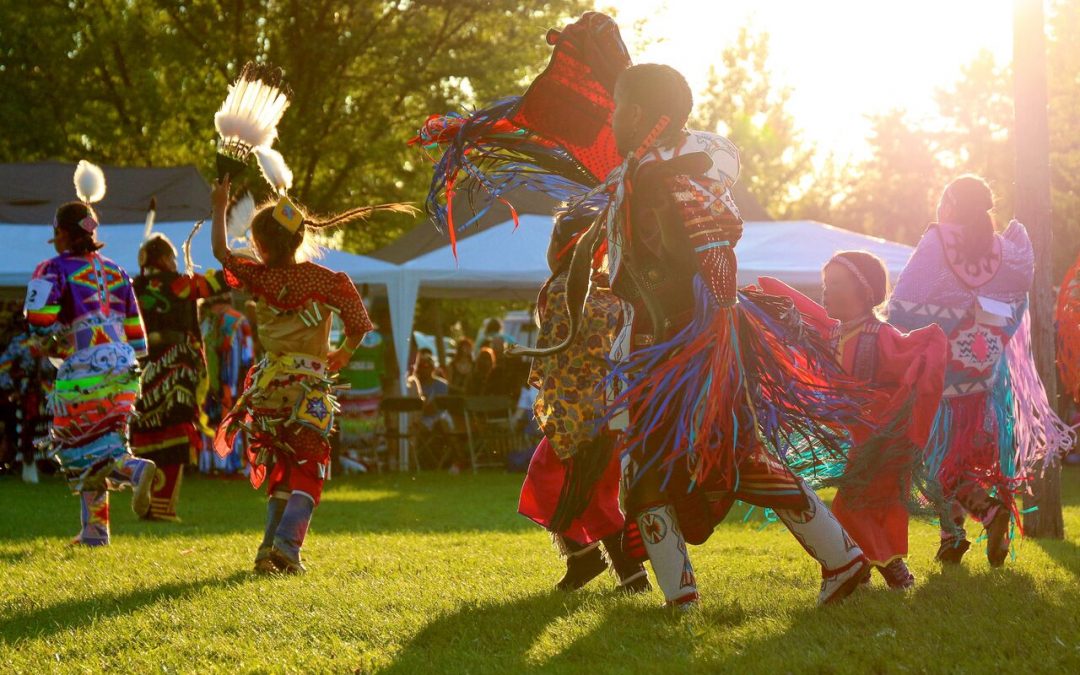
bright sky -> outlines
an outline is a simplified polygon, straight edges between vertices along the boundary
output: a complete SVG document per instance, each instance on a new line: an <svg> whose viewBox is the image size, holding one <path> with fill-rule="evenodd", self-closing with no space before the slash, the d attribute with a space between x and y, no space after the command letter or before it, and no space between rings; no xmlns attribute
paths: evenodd
<svg viewBox="0 0 1080 675"><path fill-rule="evenodd" d="M743 24L770 34L772 81L793 86L792 112L805 137L824 153L834 151L842 157L863 152L868 125L864 116L898 107L908 109L913 119L931 121L936 115L933 92L956 81L962 67L984 48L991 51L1000 65L1012 60L1012 0L906 0L899 2L864 0L598 0L598 7L616 7L618 21L635 62L664 62L684 72L696 92L704 88L709 67ZM644 38L656 41L643 48L634 42L633 24L644 19Z"/></svg>

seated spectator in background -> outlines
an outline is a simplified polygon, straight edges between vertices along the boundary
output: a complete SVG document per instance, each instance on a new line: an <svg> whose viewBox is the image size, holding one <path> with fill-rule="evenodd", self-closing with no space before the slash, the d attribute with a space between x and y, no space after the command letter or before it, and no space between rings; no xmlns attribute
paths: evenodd
<svg viewBox="0 0 1080 675"><path fill-rule="evenodd" d="M472 371L466 380L465 391L466 395L477 396L488 394L489 381L496 366L496 353L491 347L483 347L479 352Z"/></svg>
<svg viewBox="0 0 1080 675"><path fill-rule="evenodd" d="M449 395L449 387L446 381L435 374L435 362L429 350L420 350L412 373L407 382L407 388L409 396L421 399L424 403L423 409L421 413L420 423L427 429L431 431L443 429L452 430L453 426L452 420L445 411L440 412L435 403L436 397Z"/></svg>
<svg viewBox="0 0 1080 675"><path fill-rule="evenodd" d="M469 377L474 369L473 346L472 340L463 337L458 341L456 350L447 370L447 379L450 389L456 393L464 393Z"/></svg>
<svg viewBox="0 0 1080 675"><path fill-rule="evenodd" d="M501 355L505 350L507 346L516 344L516 340L503 332L503 323L498 319L492 318L488 322L478 340L477 345L474 349L474 353L478 358L480 349L487 348L491 348L496 354Z"/></svg>
<svg viewBox="0 0 1080 675"><path fill-rule="evenodd" d="M418 436L420 457L426 456L431 458L437 468L441 468L448 461L454 462L451 471L455 473L460 470L457 457L452 457L454 420L447 410L440 410L436 402L437 397L449 395L449 387L446 381L435 374L435 363L431 354L420 350L412 374L407 381L407 389L409 396L421 399L423 406L419 417L414 428Z"/></svg>

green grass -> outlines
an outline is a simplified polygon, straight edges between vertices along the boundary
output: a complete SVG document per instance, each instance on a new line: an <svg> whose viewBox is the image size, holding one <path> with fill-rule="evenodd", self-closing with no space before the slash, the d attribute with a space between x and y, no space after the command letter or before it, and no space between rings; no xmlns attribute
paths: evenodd
<svg viewBox="0 0 1080 675"><path fill-rule="evenodd" d="M661 608L658 590L643 597L620 597L606 576L572 596L550 591L562 568L544 532L515 513L520 475L365 477L331 481L314 521L305 551L310 571L304 578L256 578L249 570L264 518L264 499L244 482L189 480L184 486L181 525L141 523L129 512L130 492L113 496L113 546L90 551L65 545L77 528L77 502L58 480L30 487L10 478L0 479L0 664L4 672L80 671L171 672L687 672L916 672L977 673L1080 672L1080 470L1065 471L1067 540L1023 542L1016 562L994 571L974 548L961 568L944 570L933 562L937 532L927 523L912 524L910 561L919 583L909 594L888 593L879 581L839 607L816 609L818 569L778 525L761 531L732 517L705 546L692 549L704 601L696 614L682 617Z"/></svg>

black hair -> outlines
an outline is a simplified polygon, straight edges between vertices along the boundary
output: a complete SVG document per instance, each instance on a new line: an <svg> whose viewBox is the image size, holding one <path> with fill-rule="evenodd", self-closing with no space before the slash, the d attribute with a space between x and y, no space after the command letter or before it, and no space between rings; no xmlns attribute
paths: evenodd
<svg viewBox="0 0 1080 675"><path fill-rule="evenodd" d="M941 201L952 206L955 224L964 227L964 239L961 252L967 263L975 263L992 250L995 232L993 219L990 213L994 207L994 194L986 181L977 175L966 174L956 178L948 185L943 193Z"/></svg>
<svg viewBox="0 0 1080 675"><path fill-rule="evenodd" d="M177 257L177 252L174 246L168 238L164 235L159 233L155 233L143 243L140 249L138 259L140 269L144 271L147 267L152 267L156 268L160 261L171 258L175 260Z"/></svg>
<svg viewBox="0 0 1080 675"><path fill-rule="evenodd" d="M629 101L642 107L646 114L648 121L654 124L662 116L667 115L671 119L661 137L672 137L681 132L687 123L693 107L693 94L684 76L677 70L667 65L647 63L628 67L619 77L616 84L616 90L628 97Z"/></svg>
<svg viewBox="0 0 1080 675"><path fill-rule="evenodd" d="M68 252L77 255L84 255L95 252L103 248L104 244L97 240L95 232L86 230L80 223L88 217L98 220L97 215L90 205L77 201L64 204L58 208L55 217L55 223L56 229L62 231L67 235L69 243Z"/></svg>

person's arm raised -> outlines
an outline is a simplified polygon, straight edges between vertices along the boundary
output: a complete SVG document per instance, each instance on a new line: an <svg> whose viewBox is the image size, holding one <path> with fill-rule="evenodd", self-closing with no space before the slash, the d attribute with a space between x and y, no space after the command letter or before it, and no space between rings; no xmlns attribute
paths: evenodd
<svg viewBox="0 0 1080 675"><path fill-rule="evenodd" d="M211 196L212 206L212 228L211 232L213 253L216 259L223 263L229 253L228 239L226 225L226 220L229 201L230 180L227 174L222 181L215 181Z"/></svg>

